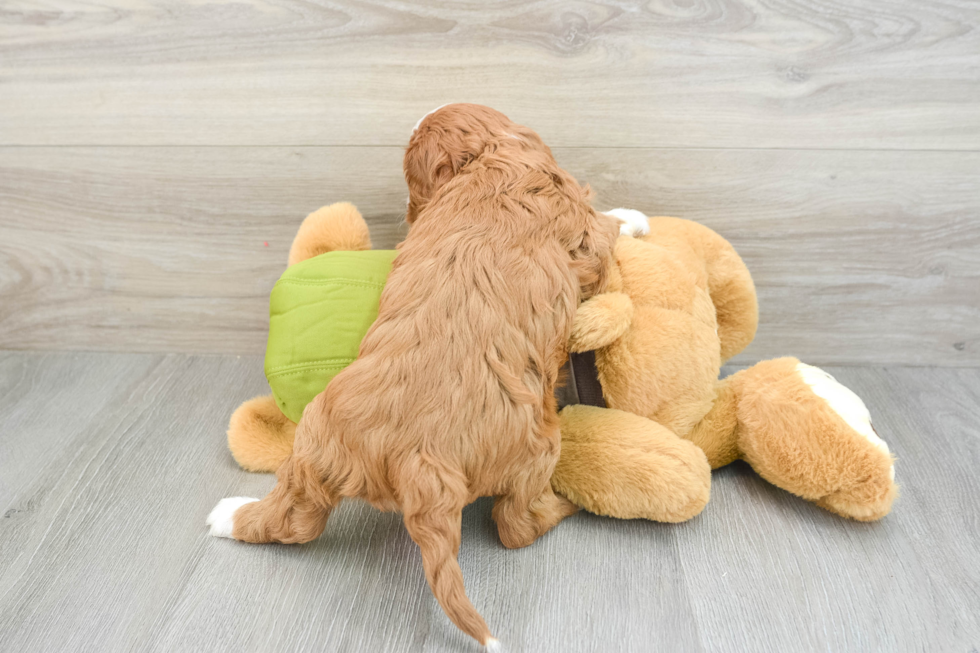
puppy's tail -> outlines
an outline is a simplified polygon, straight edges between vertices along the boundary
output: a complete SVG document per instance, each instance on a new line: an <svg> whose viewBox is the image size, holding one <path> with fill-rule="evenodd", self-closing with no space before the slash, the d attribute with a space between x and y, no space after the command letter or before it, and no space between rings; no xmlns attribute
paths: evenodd
<svg viewBox="0 0 980 653"><path fill-rule="evenodd" d="M406 509L404 517L407 530L420 549L427 580L433 593L446 614L457 627L492 651L498 643L492 636L484 620L471 603L465 592L462 573L457 560L461 536L461 525L462 507L449 507L444 500L413 506L413 510Z"/></svg>

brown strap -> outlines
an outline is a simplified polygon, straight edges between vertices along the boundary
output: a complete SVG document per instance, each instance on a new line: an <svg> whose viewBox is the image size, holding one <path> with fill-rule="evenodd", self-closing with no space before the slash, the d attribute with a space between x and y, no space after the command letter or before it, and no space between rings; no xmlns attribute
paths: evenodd
<svg viewBox="0 0 980 653"><path fill-rule="evenodd" d="M606 407L598 377L594 351L579 353L573 353L563 367L562 374L565 379L565 383L556 389L556 396L560 409L568 405L579 404L601 407Z"/></svg>

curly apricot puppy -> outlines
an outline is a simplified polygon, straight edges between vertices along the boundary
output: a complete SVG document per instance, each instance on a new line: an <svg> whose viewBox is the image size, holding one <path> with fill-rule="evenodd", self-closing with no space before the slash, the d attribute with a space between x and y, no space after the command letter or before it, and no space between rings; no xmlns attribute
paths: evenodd
<svg viewBox="0 0 980 653"><path fill-rule="evenodd" d="M474 105L449 105L427 116L413 134L405 158L405 171L412 194L407 220L413 223L381 296L378 318L362 341L359 358L342 372L308 405L297 427L293 454L279 467L277 487L263 500L225 499L211 515L212 533L250 542L306 542L320 535L331 511L346 497L362 497L382 510L402 510L407 529L421 551L428 583L446 613L459 628L486 646L495 643L485 622L467 598L457 560L463 507L480 496L497 496L493 514L504 546L526 547L576 508L552 492L550 478L559 456L560 441L554 391L578 302L602 290L619 222L590 208L590 192L560 168L539 136L495 111Z"/></svg>

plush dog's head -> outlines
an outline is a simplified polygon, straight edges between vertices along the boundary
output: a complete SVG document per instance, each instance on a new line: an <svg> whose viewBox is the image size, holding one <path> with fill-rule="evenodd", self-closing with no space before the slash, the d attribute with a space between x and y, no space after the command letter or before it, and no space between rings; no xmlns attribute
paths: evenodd
<svg viewBox="0 0 980 653"><path fill-rule="evenodd" d="M510 145L551 155L550 150L533 130L513 122L503 114L489 107L473 104L457 103L443 106L426 115L415 128L406 151L403 164L405 176L409 189L409 197L406 220L410 224L416 220L418 214L439 188L455 176L469 163L489 149L494 150L507 138Z"/></svg>

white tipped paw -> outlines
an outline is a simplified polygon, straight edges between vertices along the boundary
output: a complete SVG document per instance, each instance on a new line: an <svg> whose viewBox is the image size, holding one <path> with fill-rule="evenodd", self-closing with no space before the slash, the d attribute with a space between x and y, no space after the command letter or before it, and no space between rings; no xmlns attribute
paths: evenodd
<svg viewBox="0 0 980 653"><path fill-rule="evenodd" d="M649 233L649 218L644 214L637 210L622 208L613 209L603 212L613 217L621 222L620 230L620 234L635 237L645 235Z"/></svg>
<svg viewBox="0 0 980 653"><path fill-rule="evenodd" d="M229 497L221 500L211 512L207 518L206 523L210 528L210 536L219 537L232 538L234 523L233 517L238 508L248 503L258 501L258 499L246 497Z"/></svg>
<svg viewBox="0 0 980 653"><path fill-rule="evenodd" d="M797 372L814 393L825 400L831 409L840 415L851 428L884 453L890 455L888 445L877 434L873 428L870 413L863 401L851 390L837 381L832 375L819 368L801 363L797 363ZM890 471L890 476L894 481L894 467Z"/></svg>

